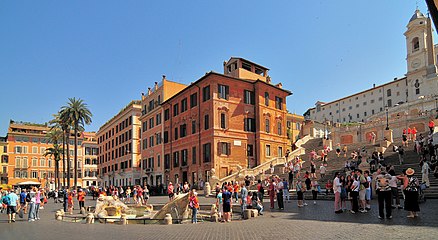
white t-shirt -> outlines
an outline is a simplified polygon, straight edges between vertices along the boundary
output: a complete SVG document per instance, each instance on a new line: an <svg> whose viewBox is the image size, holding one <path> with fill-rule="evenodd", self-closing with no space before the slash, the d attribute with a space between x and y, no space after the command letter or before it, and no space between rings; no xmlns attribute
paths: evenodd
<svg viewBox="0 0 438 240"><path fill-rule="evenodd" d="M321 174L325 174L326 170L326 166L325 168L322 164L322 166L320 166L320 172Z"/></svg>
<svg viewBox="0 0 438 240"><path fill-rule="evenodd" d="M396 188L397 186L397 178L396 176L392 176L390 180L389 181L389 186L393 188Z"/></svg>
<svg viewBox="0 0 438 240"><path fill-rule="evenodd" d="M367 180L369 184L368 183L368 188L365 189L369 189L370 191L371 187L372 179L370 175L369 177L368 175Z"/></svg>
<svg viewBox="0 0 438 240"><path fill-rule="evenodd" d="M341 192L341 185L338 177L336 177L333 182L333 190L336 194L336 192Z"/></svg>
<svg viewBox="0 0 438 240"><path fill-rule="evenodd" d="M353 191L358 192L359 190L359 181L355 180L354 181L352 185L352 187Z"/></svg>

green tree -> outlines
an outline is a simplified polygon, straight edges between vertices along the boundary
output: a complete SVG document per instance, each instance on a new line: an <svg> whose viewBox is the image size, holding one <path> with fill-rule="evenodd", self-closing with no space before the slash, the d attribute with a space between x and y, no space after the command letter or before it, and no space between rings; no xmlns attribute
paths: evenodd
<svg viewBox="0 0 438 240"><path fill-rule="evenodd" d="M74 187L77 188L77 179L78 175L77 173L78 169L77 162L77 155L78 135L84 128L84 124L91 124L92 120L92 114L87 105L82 99L70 98L66 106L61 107L60 116L63 122L72 127L72 129L74 132ZM69 145L67 141L67 159L69 159ZM67 137L69 140L69 133Z"/></svg>

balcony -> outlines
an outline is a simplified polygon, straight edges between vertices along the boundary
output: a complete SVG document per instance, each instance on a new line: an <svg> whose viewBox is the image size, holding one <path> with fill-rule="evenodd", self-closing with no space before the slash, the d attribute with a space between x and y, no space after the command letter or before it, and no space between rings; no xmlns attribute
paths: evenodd
<svg viewBox="0 0 438 240"><path fill-rule="evenodd" d="M153 172L153 168L147 168L143 171L145 171L145 173L152 173Z"/></svg>

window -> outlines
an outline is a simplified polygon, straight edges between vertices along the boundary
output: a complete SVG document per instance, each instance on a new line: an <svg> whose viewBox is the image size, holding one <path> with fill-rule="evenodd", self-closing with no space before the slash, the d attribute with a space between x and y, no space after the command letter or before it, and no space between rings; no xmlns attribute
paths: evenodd
<svg viewBox="0 0 438 240"><path fill-rule="evenodd" d="M387 105L388 107L392 107L392 100L390 99L387 100Z"/></svg>
<svg viewBox="0 0 438 240"><path fill-rule="evenodd" d="M219 143L220 147L219 152L220 150L220 155L225 155L229 156L231 152L231 144L226 142L221 142Z"/></svg>
<svg viewBox="0 0 438 240"><path fill-rule="evenodd" d="M353 109L352 108L352 106L349 106L349 110Z"/></svg>
<svg viewBox="0 0 438 240"><path fill-rule="evenodd" d="M420 94L420 90L421 89L417 88L415 90L416 95Z"/></svg>
<svg viewBox="0 0 438 240"><path fill-rule="evenodd" d="M364 116L366 117L367 116L367 112L364 112Z"/></svg>
<svg viewBox="0 0 438 240"><path fill-rule="evenodd" d="M248 71L251 71L251 65L247 63L243 62L242 63L242 68Z"/></svg>
<svg viewBox="0 0 438 240"><path fill-rule="evenodd" d="M282 110L283 108L283 99L279 97L275 97L276 101L276 108Z"/></svg>
<svg viewBox="0 0 438 240"><path fill-rule="evenodd" d="M187 109L187 98L184 98L181 102L181 113L186 111Z"/></svg>
<svg viewBox="0 0 438 240"><path fill-rule="evenodd" d="M205 88L204 86L202 93L203 91L203 100L204 102L210 99L211 95L210 97L210 86L206 86Z"/></svg>
<svg viewBox="0 0 438 240"><path fill-rule="evenodd" d="M358 118L360 118L360 114L358 112L357 117Z"/></svg>
<svg viewBox="0 0 438 240"><path fill-rule="evenodd" d="M379 97L379 99L377 100L382 101L383 99L383 97Z"/></svg>
<svg viewBox="0 0 438 240"><path fill-rule="evenodd" d="M31 171L31 178L37 179L38 177L38 172L36 171Z"/></svg>
<svg viewBox="0 0 438 240"><path fill-rule="evenodd" d="M269 99L270 101L269 97L269 93L267 92L265 92L264 97L265 97L264 102L265 100L265 106L269 106Z"/></svg>
<svg viewBox="0 0 438 240"><path fill-rule="evenodd" d="M229 86L220 84L218 84L218 98L223 99L227 99L228 101L229 95Z"/></svg>
<svg viewBox="0 0 438 240"><path fill-rule="evenodd" d="M195 134L196 132L196 121L194 120L192 120L191 128L192 132L192 134Z"/></svg>
<svg viewBox="0 0 438 240"><path fill-rule="evenodd" d="M186 136L187 134L187 126L186 124L182 124L181 126L180 124L180 136L181 138Z"/></svg>
<svg viewBox="0 0 438 240"><path fill-rule="evenodd" d="M161 123L161 113L160 113L156 115L156 125L162 124Z"/></svg>
<svg viewBox="0 0 438 240"><path fill-rule="evenodd" d="M190 107L192 108L197 106L197 93L193 93L195 94L191 94L190 97Z"/></svg>
<svg viewBox="0 0 438 240"><path fill-rule="evenodd" d="M221 129L226 129L226 115L225 113L221 113L220 116L220 125Z"/></svg>
<svg viewBox="0 0 438 240"><path fill-rule="evenodd" d="M363 106L366 106L367 104L367 102L363 102Z"/></svg>
<svg viewBox="0 0 438 240"><path fill-rule="evenodd" d="M209 129L209 115L208 114L204 116L204 129L207 130Z"/></svg>
<svg viewBox="0 0 438 240"><path fill-rule="evenodd" d="M182 151L181 149L181 160L182 164L180 165L184 166L187 166L188 157L188 153L187 149L183 149Z"/></svg>
<svg viewBox="0 0 438 240"><path fill-rule="evenodd" d="M283 148L282 147L278 147L278 157L283 157Z"/></svg>
<svg viewBox="0 0 438 240"><path fill-rule="evenodd" d="M164 121L166 121L170 119L170 110L169 109L165 109L164 114Z"/></svg>
<svg viewBox="0 0 438 240"><path fill-rule="evenodd" d="M210 162L211 160L211 144L209 143L205 143L207 144L203 144L203 158L204 162Z"/></svg>
<svg viewBox="0 0 438 240"><path fill-rule="evenodd" d="M372 104L376 101L373 99L369 101L371 102L370 103Z"/></svg>
<svg viewBox="0 0 438 240"><path fill-rule="evenodd" d="M27 154L28 152L28 147L27 146L23 146L22 148L23 152L21 153Z"/></svg>
<svg viewBox="0 0 438 240"><path fill-rule="evenodd" d="M178 115L179 113L179 106L180 105L176 104L173 106L173 115L174 117Z"/></svg>
<svg viewBox="0 0 438 240"><path fill-rule="evenodd" d="M33 154L37 154L38 152L38 147L34 146L32 148L32 152ZM42 154L44 154L43 152Z"/></svg>
<svg viewBox="0 0 438 240"><path fill-rule="evenodd" d="M142 147L143 151L145 149L147 149L147 138L145 139L143 139L142 144L143 145Z"/></svg>
<svg viewBox="0 0 438 240"><path fill-rule="evenodd" d="M154 127L154 118L153 117L149 119L149 127L150 129Z"/></svg>
<svg viewBox="0 0 438 240"><path fill-rule="evenodd" d="M396 96L400 96L400 92L398 90L396 93Z"/></svg>
<svg viewBox="0 0 438 240"><path fill-rule="evenodd" d="M265 145L265 155L267 156L271 156L271 146L269 145Z"/></svg>
<svg viewBox="0 0 438 240"><path fill-rule="evenodd" d="M177 126L174 130L174 140L177 140L178 138L178 130Z"/></svg>
<svg viewBox="0 0 438 240"><path fill-rule="evenodd" d="M388 89L387 92L387 97L390 97L391 95L391 89Z"/></svg>
<svg viewBox="0 0 438 240"><path fill-rule="evenodd" d="M251 158L254 154L253 144L252 146L252 144L248 144L247 147L247 156L251 156Z"/></svg>
<svg viewBox="0 0 438 240"><path fill-rule="evenodd" d="M412 40L412 52L414 52L418 50L419 50L419 39L420 38L416 37Z"/></svg>
<svg viewBox="0 0 438 240"><path fill-rule="evenodd" d="M160 167L161 165L161 156L159 155L157 155L157 166Z"/></svg>
<svg viewBox="0 0 438 240"><path fill-rule="evenodd" d="M266 133L270 133L270 120L269 119L265 119L265 131Z"/></svg>
<svg viewBox="0 0 438 240"><path fill-rule="evenodd" d="M372 115L376 114L375 113L375 110L373 108L372 110Z"/></svg>
<svg viewBox="0 0 438 240"><path fill-rule="evenodd" d="M254 132L256 131L255 120L254 118L245 118L244 121L244 130L250 132Z"/></svg>
<svg viewBox="0 0 438 240"><path fill-rule="evenodd" d="M247 104L255 105L255 95L253 91L244 90L244 103Z"/></svg>
<svg viewBox="0 0 438 240"><path fill-rule="evenodd" d="M192 164L196 164L196 155L197 157L196 147L192 147Z"/></svg>
<svg viewBox="0 0 438 240"><path fill-rule="evenodd" d="M38 165L38 159L36 158L32 158L32 167L37 167Z"/></svg>
<svg viewBox="0 0 438 240"><path fill-rule="evenodd" d="M175 167L179 167L179 152L177 151L178 152L174 152L173 155L173 166Z"/></svg>
<svg viewBox="0 0 438 240"><path fill-rule="evenodd" d="M165 154L164 157L164 168L166 169L170 169L170 163L171 159L170 161L170 156L169 154Z"/></svg>
<svg viewBox="0 0 438 240"><path fill-rule="evenodd" d="M282 123L281 122L277 122L277 133L278 135L282 135Z"/></svg>
<svg viewBox="0 0 438 240"><path fill-rule="evenodd" d="M356 104L356 108L359 108L360 105L358 104Z"/></svg>

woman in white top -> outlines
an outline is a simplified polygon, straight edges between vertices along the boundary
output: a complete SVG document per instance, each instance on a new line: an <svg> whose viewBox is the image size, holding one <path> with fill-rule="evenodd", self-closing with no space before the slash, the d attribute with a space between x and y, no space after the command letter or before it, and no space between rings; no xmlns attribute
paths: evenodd
<svg viewBox="0 0 438 240"><path fill-rule="evenodd" d="M359 211L358 199L359 191L359 182L356 175L353 176L354 180L352 186L351 192L350 194L352 198L352 208L351 213L353 213L353 214Z"/></svg>

